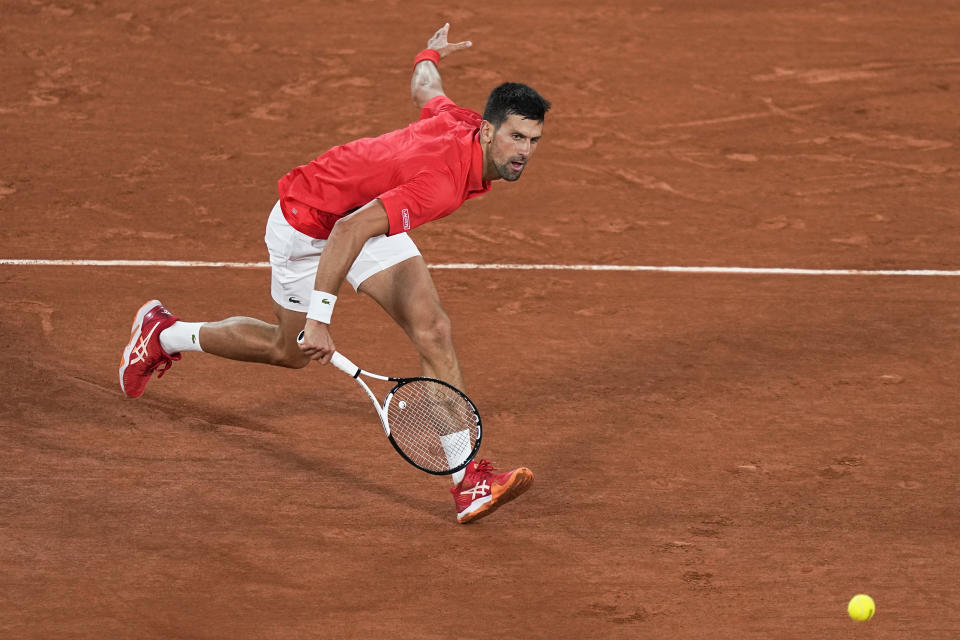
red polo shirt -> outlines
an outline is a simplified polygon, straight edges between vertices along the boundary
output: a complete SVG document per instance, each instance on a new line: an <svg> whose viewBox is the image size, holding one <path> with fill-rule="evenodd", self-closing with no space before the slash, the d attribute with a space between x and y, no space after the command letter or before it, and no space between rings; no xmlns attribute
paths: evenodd
<svg viewBox="0 0 960 640"><path fill-rule="evenodd" d="M466 200L490 191L491 183L482 179L483 157L478 135L482 117L476 112L458 106L445 96L436 96L424 106L419 120L402 129L373 138L363 138L331 149L310 163L296 168L278 181L280 204L286 220L298 231L315 238L327 238L337 220L376 198L384 204L389 220L389 235L407 231L423 223L446 216L455 210Z"/></svg>

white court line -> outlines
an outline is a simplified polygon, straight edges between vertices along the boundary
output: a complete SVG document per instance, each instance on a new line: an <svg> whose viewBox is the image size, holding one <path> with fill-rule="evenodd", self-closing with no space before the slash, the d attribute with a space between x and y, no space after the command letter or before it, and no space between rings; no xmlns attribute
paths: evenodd
<svg viewBox="0 0 960 640"><path fill-rule="evenodd" d="M960 277L960 270L942 270L920 269L893 270L829 269L732 267L704 266L585 265L535 264L495 264L453 263L449 264L430 264L428 268L440 270L530 270L585 271L654 272L679 273L763 275L821 275L860 276L919 276ZM168 261L152 260L83 260L0 259L0 265L43 266L145 267L211 268L267 269L271 265L267 262Z"/></svg>

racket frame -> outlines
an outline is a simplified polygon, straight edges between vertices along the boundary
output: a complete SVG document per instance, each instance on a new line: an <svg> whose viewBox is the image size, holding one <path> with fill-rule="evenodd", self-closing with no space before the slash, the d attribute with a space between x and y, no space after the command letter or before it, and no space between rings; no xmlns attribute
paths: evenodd
<svg viewBox="0 0 960 640"><path fill-rule="evenodd" d="M370 399L381 422L384 432L394 449L411 465L427 473L434 475L449 475L464 469L477 454L481 443L482 433L482 421L478 410L469 397L452 384L439 379L421 376L407 378L387 377L364 370L338 352L334 352L329 363L351 377L360 385ZM426 381L439 384L452 390L468 403L476 420L476 440L472 449L463 463L451 469L441 471L424 467L414 461L397 443L391 433L388 416L388 407L396 391L405 385L417 381ZM382 405L374 393L361 377L361 375L383 381L396 383L392 389L387 393Z"/></svg>

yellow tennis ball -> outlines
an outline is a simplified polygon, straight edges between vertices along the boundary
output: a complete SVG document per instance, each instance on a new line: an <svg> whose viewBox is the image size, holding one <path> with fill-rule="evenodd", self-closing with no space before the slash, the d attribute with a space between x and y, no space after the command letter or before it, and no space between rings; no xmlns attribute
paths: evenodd
<svg viewBox="0 0 960 640"><path fill-rule="evenodd" d="M874 615L876 607L874 601L869 595L863 594L858 594L851 599L848 605L848 613L851 618L856 621L867 621Z"/></svg>

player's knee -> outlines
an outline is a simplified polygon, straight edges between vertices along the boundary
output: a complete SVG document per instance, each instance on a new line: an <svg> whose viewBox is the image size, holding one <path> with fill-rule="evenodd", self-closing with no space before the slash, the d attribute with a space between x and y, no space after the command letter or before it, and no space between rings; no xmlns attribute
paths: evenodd
<svg viewBox="0 0 960 640"><path fill-rule="evenodd" d="M426 352L432 352L448 350L453 345L452 334L452 326L449 318L442 310L438 309L427 318L423 319L414 329L413 336L414 341L419 350Z"/></svg>

